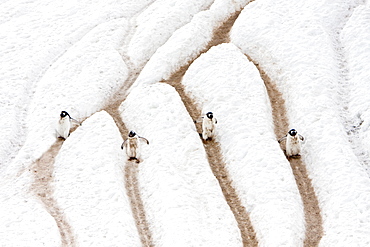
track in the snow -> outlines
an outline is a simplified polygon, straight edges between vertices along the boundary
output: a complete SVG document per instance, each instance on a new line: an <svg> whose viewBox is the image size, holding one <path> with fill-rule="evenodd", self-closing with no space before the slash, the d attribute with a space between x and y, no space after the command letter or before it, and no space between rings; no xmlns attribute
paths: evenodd
<svg viewBox="0 0 370 247"><path fill-rule="evenodd" d="M30 170L32 172L34 177L34 181L31 187L32 192L41 200L46 209L54 219L58 227L61 237L62 242L62 246L75 246L75 238L71 227L64 217L63 213L57 204L53 196L54 190L52 185L54 166L55 158L61 148L64 141L60 139L57 139L54 144L50 147L48 151L43 154L32 166Z"/></svg>
<svg viewBox="0 0 370 247"><path fill-rule="evenodd" d="M288 158L289 161L304 205L304 209L306 225L306 231L304 243L304 246L309 247L318 246L323 233L322 219L318 202L316 195L312 186L311 180L308 175L305 165L300 158ZM259 70L266 87L270 100L272 106L275 129L275 134L277 139L287 134L289 126L286 112L285 103L281 93L278 90L276 86L271 80L265 72L261 69L259 65L254 62L254 63Z"/></svg>
<svg viewBox="0 0 370 247"><path fill-rule="evenodd" d="M137 225L141 241L144 246L149 247L154 246L152 242L151 232L150 231L148 222L147 222L145 213L142 200L140 194L137 178L138 168L138 164L134 161L128 161L126 164L125 171L126 187L128 195L130 199L132 210L135 217L136 225Z"/></svg>
<svg viewBox="0 0 370 247"><path fill-rule="evenodd" d="M235 189L232 185L232 181L226 168L226 164L224 163L219 144L213 141L206 141L208 142L203 142L212 171L219 183L225 198L234 215L239 227L243 241L243 246L258 246L256 236L248 214L245 208L242 204L237 194ZM174 87L179 94L190 115L194 119L199 119L201 112L200 110L196 108L196 104L186 95L181 84L181 80L183 72L178 72L167 81L165 82ZM201 126L197 125L198 132L201 133ZM180 79L175 79L177 77Z"/></svg>
<svg viewBox="0 0 370 247"><path fill-rule="evenodd" d="M218 143L214 141L203 142L211 168L220 185L225 198L237 222L239 229L240 229L243 242L243 246L258 246L258 242L246 208L242 204L237 194L235 189L232 185L232 181L226 168L226 164L224 163L220 148ZM181 83L182 78L192 62L187 65L182 67L167 80L163 82L173 86L179 94L188 112L193 119L199 119L201 114L201 110L197 108L196 104L185 92L182 84ZM229 42L229 33L233 24L240 13L240 10L231 16L215 31L212 40L208 45L208 46L202 53L206 52L213 46ZM201 128L200 124L197 124L197 131L201 134Z"/></svg>
<svg viewBox="0 0 370 247"><path fill-rule="evenodd" d="M125 183L126 191L129 198L133 214L134 219L137 227L141 242L143 246L154 246L152 240L152 234L150 230L140 193L138 182L138 166L141 165L135 162L127 160L124 171ZM127 139L128 131L120 115L119 108L122 102L126 99L129 90L137 78L140 72L140 69L132 69L135 67L126 59L126 64L130 65L131 70L129 76L126 80L122 87L116 94L112 96L110 102L104 109L113 119L120 132L121 136L123 140ZM126 157L125 151L122 151L122 156Z"/></svg>
<svg viewBox="0 0 370 247"><path fill-rule="evenodd" d="M125 185L126 189L130 202L133 214L136 224L141 241L143 246L154 246L152 242L152 235L147 221L145 212L139 189L137 175L138 177L138 168L139 164L134 161L127 161L125 167L124 174L125 172ZM120 96L114 103L105 109L110 115L114 120L120 132L123 139L126 139L128 132L123 121L122 120L118 110L119 105L124 100ZM122 155L126 157L125 153L123 151ZM121 94L122 97L125 94Z"/></svg>

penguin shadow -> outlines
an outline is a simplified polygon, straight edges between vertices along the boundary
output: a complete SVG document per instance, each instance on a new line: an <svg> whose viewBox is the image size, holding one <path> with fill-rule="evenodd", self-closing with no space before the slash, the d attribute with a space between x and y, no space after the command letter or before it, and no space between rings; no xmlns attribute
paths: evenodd
<svg viewBox="0 0 370 247"><path fill-rule="evenodd" d="M62 145L66 139L62 137L58 137L55 141L55 144L58 144Z"/></svg>

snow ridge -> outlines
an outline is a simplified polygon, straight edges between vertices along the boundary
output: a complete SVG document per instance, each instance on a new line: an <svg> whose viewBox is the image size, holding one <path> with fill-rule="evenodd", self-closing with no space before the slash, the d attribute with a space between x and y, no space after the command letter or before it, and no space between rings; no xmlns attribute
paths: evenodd
<svg viewBox="0 0 370 247"><path fill-rule="evenodd" d="M301 158L291 158L287 157L294 175L301 197L303 201L305 216L306 234L305 232L304 246L317 246L323 234L322 223L322 219L317 197L313 188L311 180L308 176L307 170ZM274 130L277 140L287 134L287 130L289 130L289 125L286 111L285 102L281 94L278 90L276 86L264 71L260 67L258 64L254 63L259 71L266 87L271 103L275 129ZM285 150L284 141L280 144L281 150ZM251 61L250 57L246 57Z"/></svg>
<svg viewBox="0 0 370 247"><path fill-rule="evenodd" d="M348 10L349 5L336 4L327 6L329 17L322 16L314 10L310 10L313 5L301 1L299 5L286 1L279 2L279 6L272 4L270 0L261 0L248 5L236 21L232 34L235 28L235 38L244 53L248 54L257 62L276 83L286 102L288 117L297 130L303 134L307 140L302 153L308 172L317 195L323 218L323 228L325 233L320 242L320 246L362 246L370 244L369 233L366 229L370 229L370 209L369 205L370 197L370 179L355 155L351 146L348 142L348 136L343 126L342 111L341 105L338 101L338 79L340 72L338 66L338 54L332 38L322 23L327 21L331 22L337 20L331 17L342 10ZM266 16L262 22L256 23L259 16Z"/></svg>
<svg viewBox="0 0 370 247"><path fill-rule="evenodd" d="M353 12L346 23L340 34L341 53L345 63L344 70L345 68L346 83L343 87L342 90L348 98L346 101L348 108L346 112L347 122L346 128L350 138L350 142L353 143L354 151L366 170L370 178L370 160L369 123L369 110L368 103L370 99L368 95L369 88L365 82L369 76L369 70L365 69L369 63L369 45L363 40L368 40L370 36L368 20L370 15L369 6L359 5Z"/></svg>
<svg viewBox="0 0 370 247"><path fill-rule="evenodd" d="M153 240L154 246L240 246L242 242L237 224L223 196L218 184L209 166L203 146L195 129L194 124L176 91L171 86L161 83L134 88L119 109L128 129L133 130L139 135L149 139L150 145L142 144L141 149L141 161L138 167L138 183ZM136 99L145 98L145 105Z"/></svg>
<svg viewBox="0 0 370 247"><path fill-rule="evenodd" d="M222 44L212 48L194 61L187 71L182 81L186 92L199 106L203 114L209 111L213 112L218 121L216 142L218 142L228 170L232 184L249 216L256 234L259 246L302 246L305 228L304 223L304 215L302 202L292 173L289 164L282 153L276 141L274 133L271 108L265 87L256 68L239 50L234 44ZM281 214L276 214L277 210Z"/></svg>
<svg viewBox="0 0 370 247"><path fill-rule="evenodd" d="M251 223L249 215L238 196L236 189L234 188L232 180L228 171L218 142L214 141L203 141L203 144L206 151L208 160L213 173L218 181L224 196L238 224L243 241L243 246L258 246L255 232ZM175 73L165 82L174 87L179 94L188 112L196 124L196 126L198 133L202 132L201 122L202 112L198 107L198 102L196 102L189 96L190 94L186 93L184 87L181 82L184 75L184 70L180 70L176 73Z"/></svg>

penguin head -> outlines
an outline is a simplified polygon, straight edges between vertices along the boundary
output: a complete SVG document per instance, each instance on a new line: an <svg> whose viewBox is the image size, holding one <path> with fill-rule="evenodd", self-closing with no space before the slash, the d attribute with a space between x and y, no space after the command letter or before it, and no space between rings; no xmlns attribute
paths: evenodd
<svg viewBox="0 0 370 247"><path fill-rule="evenodd" d="M71 117L69 115L66 111L62 111L60 115L61 118L63 118L67 116Z"/></svg>
<svg viewBox="0 0 370 247"><path fill-rule="evenodd" d="M128 136L131 137L133 137L137 134L133 131L130 131Z"/></svg>
<svg viewBox="0 0 370 247"><path fill-rule="evenodd" d="M298 133L297 132L295 129L291 129L288 133L290 134L288 135L294 136Z"/></svg>
<svg viewBox="0 0 370 247"><path fill-rule="evenodd" d="M213 117L213 113L212 112L208 112L207 114L206 112L206 116L210 119L214 118Z"/></svg>

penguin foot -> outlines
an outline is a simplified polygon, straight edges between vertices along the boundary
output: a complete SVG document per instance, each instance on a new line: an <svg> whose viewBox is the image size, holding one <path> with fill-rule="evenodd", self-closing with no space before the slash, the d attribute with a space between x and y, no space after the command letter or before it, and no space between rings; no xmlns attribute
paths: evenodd
<svg viewBox="0 0 370 247"><path fill-rule="evenodd" d="M131 161L135 161L136 163L140 163L140 160L138 158L134 157L131 157L127 160Z"/></svg>
<svg viewBox="0 0 370 247"><path fill-rule="evenodd" d="M299 154L294 154L296 155L286 156L289 158L298 159L302 156Z"/></svg>

